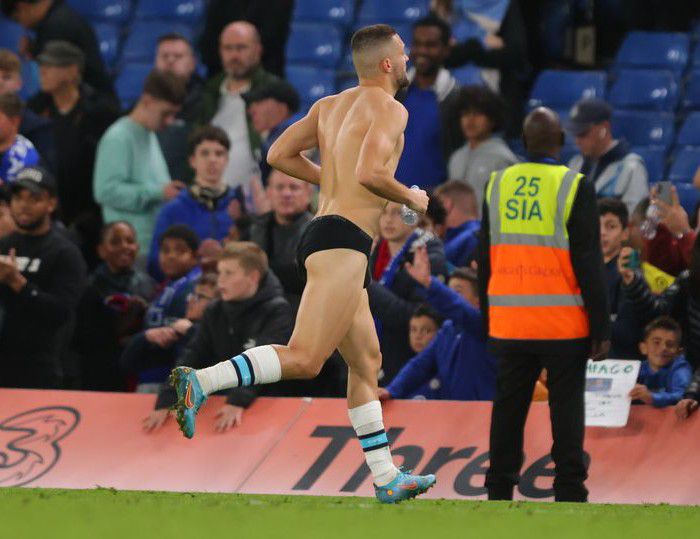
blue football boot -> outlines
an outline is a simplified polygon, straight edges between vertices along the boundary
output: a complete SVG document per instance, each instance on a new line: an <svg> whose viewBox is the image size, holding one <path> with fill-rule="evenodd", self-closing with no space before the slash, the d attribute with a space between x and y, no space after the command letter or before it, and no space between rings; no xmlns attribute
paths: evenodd
<svg viewBox="0 0 700 539"><path fill-rule="evenodd" d="M436 483L436 478L432 473L424 476L410 474L410 471L404 471L400 469L399 473L395 479L388 484L380 487L375 485L375 493L376 497L381 503L392 504L416 497L418 495L424 493Z"/></svg>
<svg viewBox="0 0 700 539"><path fill-rule="evenodd" d="M176 411L176 418L181 431L188 438L193 438L195 431L195 421L196 415L201 406L205 403L208 397L204 392L195 374L195 370L189 367L178 367L173 369L170 375L169 380L170 385L173 386L177 393L177 402L174 407Z"/></svg>

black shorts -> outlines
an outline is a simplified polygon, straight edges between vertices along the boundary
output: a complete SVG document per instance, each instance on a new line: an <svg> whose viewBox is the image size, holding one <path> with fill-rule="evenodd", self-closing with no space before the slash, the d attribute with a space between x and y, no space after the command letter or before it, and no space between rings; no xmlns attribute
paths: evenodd
<svg viewBox="0 0 700 539"><path fill-rule="evenodd" d="M342 248L355 250L362 253L369 259L370 252L373 240L369 235L351 221L339 215L327 215L316 218L309 222L300 239L297 251L297 265L300 276L305 284L307 278L305 264L306 259L313 253L325 250ZM364 288L368 286L371 281L368 264L367 272L365 277Z"/></svg>

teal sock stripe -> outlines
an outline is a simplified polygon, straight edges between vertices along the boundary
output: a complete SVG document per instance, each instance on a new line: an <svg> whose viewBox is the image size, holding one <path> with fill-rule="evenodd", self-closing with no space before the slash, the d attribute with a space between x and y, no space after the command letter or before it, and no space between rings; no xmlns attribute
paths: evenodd
<svg viewBox="0 0 700 539"><path fill-rule="evenodd" d="M244 387L251 386L254 382L254 375L251 362L245 354L236 356L230 360L234 367L239 378L239 386Z"/></svg>
<svg viewBox="0 0 700 539"><path fill-rule="evenodd" d="M388 438L385 431L379 431L371 434L360 436L358 438L362 447L365 452L389 446Z"/></svg>

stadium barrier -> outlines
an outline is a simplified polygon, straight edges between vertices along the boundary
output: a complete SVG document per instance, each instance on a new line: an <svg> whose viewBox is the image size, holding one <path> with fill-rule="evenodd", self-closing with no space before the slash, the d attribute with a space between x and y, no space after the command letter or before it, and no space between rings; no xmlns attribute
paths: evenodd
<svg viewBox="0 0 700 539"><path fill-rule="evenodd" d="M142 431L142 420L152 410L154 395L0 389L0 486L75 488L110 487L110 489L372 496L371 482L348 418L344 399L260 398L244 416L242 426L224 434L214 432L214 416L223 399L211 398L200 415L194 440L183 439L172 419L159 431L149 434ZM587 428L586 450L591 460L588 484L594 502L700 504L700 453L694 447L700 437L700 413L686 421L678 421L671 410L660 410L634 406L627 427L617 429ZM436 473L439 481L427 498L485 498L483 482L488 460L489 403L430 401L393 401L385 404L385 421L397 462L423 473ZM547 403L533 403L526 431L525 460L518 498L551 501L553 468L549 454L551 443Z"/></svg>

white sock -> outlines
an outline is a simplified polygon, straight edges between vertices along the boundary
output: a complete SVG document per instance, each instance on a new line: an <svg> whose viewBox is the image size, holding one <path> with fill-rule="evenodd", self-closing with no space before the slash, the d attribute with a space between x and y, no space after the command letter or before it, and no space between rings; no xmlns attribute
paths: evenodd
<svg viewBox="0 0 700 539"><path fill-rule="evenodd" d="M389 483L395 478L399 471L393 463L383 422L381 405L379 401L375 400L355 408L349 409L349 415L351 423L361 443L367 464L371 471L376 486L383 486Z"/></svg>
<svg viewBox="0 0 700 539"><path fill-rule="evenodd" d="M196 371L197 378L203 390L207 395L224 389L272 383L281 380L281 366L278 355L272 346L267 345L249 349L244 353L210 367Z"/></svg>

